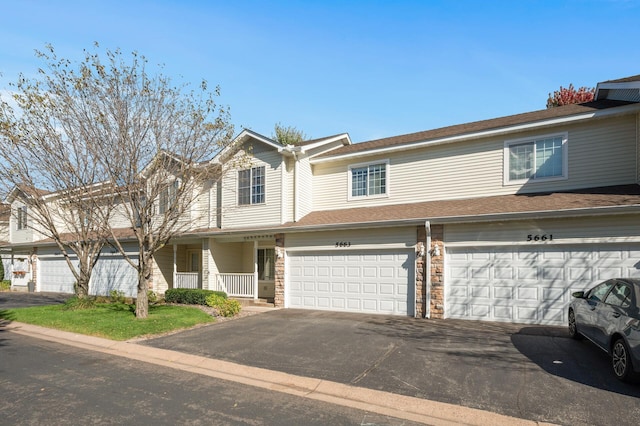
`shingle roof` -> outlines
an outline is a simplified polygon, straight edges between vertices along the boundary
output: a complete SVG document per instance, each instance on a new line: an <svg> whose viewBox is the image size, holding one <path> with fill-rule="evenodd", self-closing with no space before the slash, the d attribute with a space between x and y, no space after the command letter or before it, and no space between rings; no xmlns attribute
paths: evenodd
<svg viewBox="0 0 640 426"><path fill-rule="evenodd" d="M341 147L321 156L322 157L331 157L377 149L448 137L456 136L494 129L556 118L571 116L630 104L634 102L607 100L599 100L591 102L563 106L508 116L456 125L430 130L358 143Z"/></svg>
<svg viewBox="0 0 640 426"><path fill-rule="evenodd" d="M631 76L623 78L601 82L602 83L622 83L640 81L640 75L634 75L636 76Z"/></svg>
<svg viewBox="0 0 640 426"><path fill-rule="evenodd" d="M312 212L290 227L349 224L401 220L423 220L471 217L472 218L485 215L494 215L514 213L552 212L607 207L640 206L640 185L629 185L584 189L568 192L539 193L507 195L456 200L431 201L418 203L344 209Z"/></svg>

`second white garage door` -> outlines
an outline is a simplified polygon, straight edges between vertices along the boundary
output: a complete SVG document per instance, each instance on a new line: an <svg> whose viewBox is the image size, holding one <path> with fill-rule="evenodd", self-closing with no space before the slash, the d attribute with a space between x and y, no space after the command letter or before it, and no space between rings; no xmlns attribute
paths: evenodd
<svg viewBox="0 0 640 426"><path fill-rule="evenodd" d="M138 281L137 270L130 265L121 255L102 255L97 262L93 271L90 286L90 294L95 295L109 296L112 291L122 291L126 297L137 297L137 287ZM137 262L137 256L132 256L133 260Z"/></svg>
<svg viewBox="0 0 640 426"><path fill-rule="evenodd" d="M74 285L76 280L69 267L64 257L59 256L57 257L39 257L39 291L49 292L74 293ZM77 266L78 262L75 256L71 261Z"/></svg>
<svg viewBox="0 0 640 426"><path fill-rule="evenodd" d="M413 250L337 252L328 253L320 252L296 253L289 256L288 298L290 307L298 308L399 315L413 315L415 308L414 284L415 256Z"/></svg>
<svg viewBox="0 0 640 426"><path fill-rule="evenodd" d="M583 290L601 281L615 277L640 277L640 245L620 245L544 246L534 247L526 246L502 247L454 248L448 249L446 261L445 288L445 317L454 318L539 324L566 325L566 311L573 291Z"/></svg>

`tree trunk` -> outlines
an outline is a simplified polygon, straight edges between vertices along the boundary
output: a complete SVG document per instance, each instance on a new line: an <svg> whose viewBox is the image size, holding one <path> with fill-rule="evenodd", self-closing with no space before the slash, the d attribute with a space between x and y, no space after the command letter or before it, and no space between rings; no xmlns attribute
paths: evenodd
<svg viewBox="0 0 640 426"><path fill-rule="evenodd" d="M143 319L148 317L148 313L149 309L148 304L148 296L149 282L151 278L151 269L148 262L142 262L141 265L142 270L139 272L137 293L135 314L138 319Z"/></svg>
<svg viewBox="0 0 640 426"><path fill-rule="evenodd" d="M86 275L81 273L79 278L77 282L76 283L75 288L76 296L79 298L83 299L88 297L89 293L89 279Z"/></svg>

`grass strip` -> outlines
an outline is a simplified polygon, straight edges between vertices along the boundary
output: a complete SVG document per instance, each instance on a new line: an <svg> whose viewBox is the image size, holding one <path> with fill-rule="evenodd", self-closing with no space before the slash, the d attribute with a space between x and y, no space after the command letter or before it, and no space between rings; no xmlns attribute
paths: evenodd
<svg viewBox="0 0 640 426"><path fill-rule="evenodd" d="M148 319L137 319L134 314L134 306L126 304L114 303L112 304L97 304L94 308L73 310L65 310L63 305L34 307L0 310L0 319L21 322L56 329L122 341L141 336L159 334L191 327L198 324L213 322L214 318L197 308L166 305L150 305Z"/></svg>

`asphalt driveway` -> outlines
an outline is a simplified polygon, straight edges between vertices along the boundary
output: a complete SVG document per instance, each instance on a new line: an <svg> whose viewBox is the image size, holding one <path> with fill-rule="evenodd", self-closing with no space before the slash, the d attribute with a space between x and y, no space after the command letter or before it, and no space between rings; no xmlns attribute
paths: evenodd
<svg viewBox="0 0 640 426"><path fill-rule="evenodd" d="M449 320L431 320L397 317L286 309L279 310L203 327L139 343L263 368L492 411L525 419L563 424L636 425L640 414L640 385L630 385L618 382L610 373L607 356L588 343L571 340L564 328Z"/></svg>
<svg viewBox="0 0 640 426"><path fill-rule="evenodd" d="M63 303L72 296L71 294L61 293L56 293L36 292L32 293L22 292L0 292L0 309L6 309L21 308L25 307L50 305Z"/></svg>

